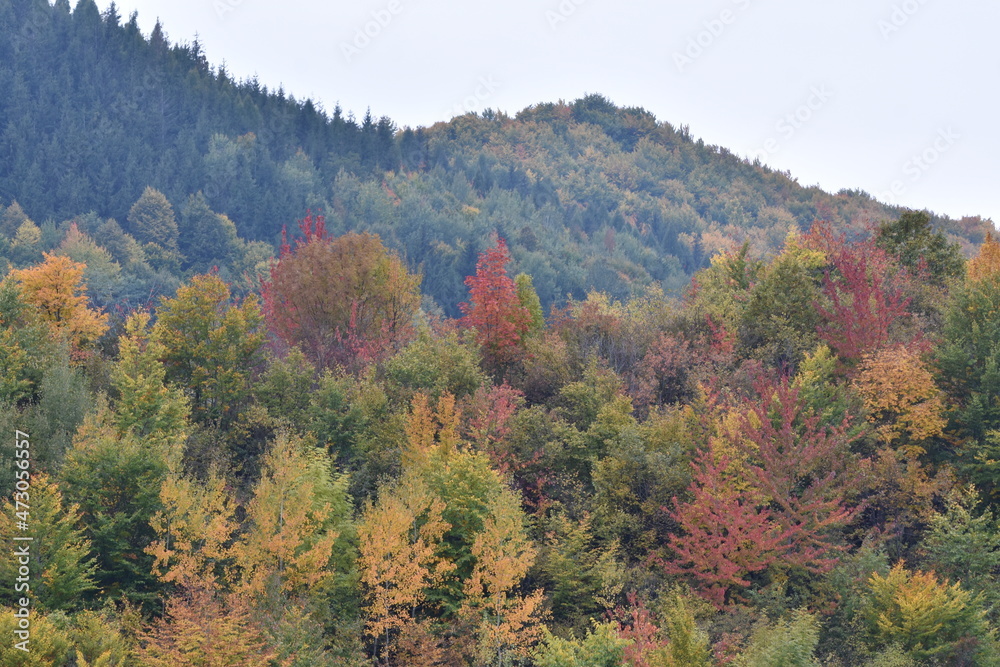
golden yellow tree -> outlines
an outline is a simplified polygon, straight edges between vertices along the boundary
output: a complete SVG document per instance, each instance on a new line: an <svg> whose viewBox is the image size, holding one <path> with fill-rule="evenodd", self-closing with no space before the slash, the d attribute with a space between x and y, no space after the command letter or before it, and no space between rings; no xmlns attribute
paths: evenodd
<svg viewBox="0 0 1000 667"><path fill-rule="evenodd" d="M107 329L107 315L89 308L86 295L86 285L82 277L86 266L65 256L45 253L43 262L33 267L15 271L11 273L21 284L25 301L34 306L55 334L64 337L70 344L73 355L78 358L83 354L83 350L97 340Z"/></svg>
<svg viewBox="0 0 1000 667"><path fill-rule="evenodd" d="M253 618L252 609L246 600L240 596L227 596L224 601L212 591L200 589L182 591L167 600L165 615L140 635L142 644L138 652L141 664L150 667L266 667L272 665L275 654L269 644L268 635Z"/></svg>
<svg viewBox="0 0 1000 667"><path fill-rule="evenodd" d="M982 245L978 254L974 259L970 260L967 266L967 277L970 282L978 281L998 274L1000 271L1000 244L988 233Z"/></svg>
<svg viewBox="0 0 1000 667"><path fill-rule="evenodd" d="M527 657L531 649L543 636L543 592L539 589L528 595L522 595L517 591L535 559L536 551L525 531L523 514L518 498L508 488L492 497L482 531L476 538L471 550L476 562L471 576L465 583L466 600L460 614L471 621L476 629L478 664L507 667L517 660Z"/></svg>
<svg viewBox="0 0 1000 667"><path fill-rule="evenodd" d="M234 546L233 553L239 573L238 590L254 599L262 599L265 595L277 593L292 596L321 591L330 583L334 574L332 563L335 544L339 535L337 527L346 511L346 497L343 481L334 478L328 458L307 441L282 431L278 436L265 457L262 475L246 508L247 527Z"/></svg>
<svg viewBox="0 0 1000 667"><path fill-rule="evenodd" d="M854 385L861 395L868 413L868 421L874 425L879 438L886 444L900 449L908 456L917 456L924 453L926 441L941 434L945 426L943 394L934 383L933 377L916 352L902 346L882 349L864 358Z"/></svg>
<svg viewBox="0 0 1000 667"><path fill-rule="evenodd" d="M365 632L374 640L376 653L385 652L398 634L414 622L416 610L425 602L425 590L439 583L455 566L440 558L437 552L440 541L450 526L442 519L445 504L432 494L422 479L412 473L406 474L395 488L384 492L376 503L366 508L359 529L360 555L358 565L367 603Z"/></svg>
<svg viewBox="0 0 1000 667"><path fill-rule="evenodd" d="M154 557L153 571L162 581L178 585L189 590L216 591L223 568L232 558L232 542L239 527L235 517L235 505L225 488L224 481L213 473L204 484L172 473L163 483L160 493L162 507L149 522L159 538L145 550Z"/></svg>

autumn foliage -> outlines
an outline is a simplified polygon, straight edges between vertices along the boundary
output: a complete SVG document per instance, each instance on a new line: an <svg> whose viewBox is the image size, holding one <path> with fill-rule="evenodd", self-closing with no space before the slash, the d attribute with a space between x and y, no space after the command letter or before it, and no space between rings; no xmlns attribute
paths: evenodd
<svg viewBox="0 0 1000 667"><path fill-rule="evenodd" d="M265 314L270 329L285 346L299 346L317 367L343 366L354 368L382 358L409 338L412 330L412 318L420 302L419 277L409 273L400 259L386 250L378 236L352 233L336 238L327 235L323 216L308 216L300 223L301 237L296 239L294 247L285 240L278 261L272 266L269 279L262 287Z"/></svg>
<svg viewBox="0 0 1000 667"><path fill-rule="evenodd" d="M80 357L88 346L93 344L107 329L107 316L88 307L85 284L83 280L85 265L73 261L65 256L46 253L42 263L30 268L14 271L13 275L21 284L25 300L37 308L43 320L48 323L54 334L65 338L69 342L73 356Z"/></svg>
<svg viewBox="0 0 1000 667"><path fill-rule="evenodd" d="M492 368L499 369L519 358L523 352L522 339L529 329L532 321L531 315L519 299L516 283L508 274L506 268L511 259L506 243L503 238L497 237L496 244L480 254L475 275L467 277L465 282L469 289L469 302L459 305L463 314L462 323L465 327L474 328L485 359Z"/></svg>

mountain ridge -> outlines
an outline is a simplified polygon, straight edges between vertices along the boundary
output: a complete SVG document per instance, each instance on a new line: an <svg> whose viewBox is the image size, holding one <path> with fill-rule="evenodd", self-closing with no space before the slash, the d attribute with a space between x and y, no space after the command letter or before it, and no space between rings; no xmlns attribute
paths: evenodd
<svg viewBox="0 0 1000 667"><path fill-rule="evenodd" d="M508 237L517 270L533 274L545 306L597 289L621 298L653 284L677 291L716 252L748 243L756 255L776 251L790 232L806 230L818 218L850 236L864 235L873 224L898 217L905 209L881 203L862 191L828 192L800 185L790 173L774 170L691 136L688 126L675 126L638 107L618 107L597 93L571 102L539 103L511 115L489 110L417 128L397 128L391 119L366 113L360 123L337 107L329 114L312 102L270 90L254 79L237 81L207 61L198 43L170 45L159 23L148 38L139 30L135 13L125 22L113 5L101 14L92 0L82 0L71 10L67 0L13 0L0 12L0 90L8 91L0 105L0 204L16 202L30 215L65 230L72 219L90 212L102 219L115 218L129 234L128 211L147 186L163 192L176 209L200 191L213 211L230 218L241 237L277 245L283 228L291 229L307 210L323 213L336 234L351 230L376 232L425 276L424 290L451 315L465 295L463 280L494 232ZM969 252L991 226L983 219L934 216L932 223Z"/></svg>

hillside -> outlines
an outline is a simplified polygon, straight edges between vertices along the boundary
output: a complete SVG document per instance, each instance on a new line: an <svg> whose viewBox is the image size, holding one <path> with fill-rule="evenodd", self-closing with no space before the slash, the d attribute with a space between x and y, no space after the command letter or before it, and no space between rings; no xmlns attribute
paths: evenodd
<svg viewBox="0 0 1000 667"><path fill-rule="evenodd" d="M0 560L0 665L167 667L193 664L302 667L997 666L1000 638L1000 244L978 217L958 221L887 208L858 191L831 195L735 157L640 109L619 109L601 96L534 106L512 116L486 111L411 131L368 116L360 123L212 69L196 45L170 46L159 27L150 38L85 0L72 12L65 0L0 2L0 432L0 540L13 550Z"/></svg>
<svg viewBox="0 0 1000 667"><path fill-rule="evenodd" d="M240 237L277 245L283 226L292 226L308 209L326 214L330 231L364 230L376 232L424 276L423 289L451 316L465 296L463 281L494 230L509 240L517 270L531 273L545 307L596 288L620 299L653 282L677 290L716 251L749 242L755 255L777 250L790 229L806 230L817 218L862 235L871 223L897 218L900 212L857 192L828 193L798 184L791 175L756 166L638 108L618 108L597 94L569 103L543 103L510 116L494 112L467 115L427 128L399 130L391 119L367 115L359 121L250 81L234 81L223 69L207 62L198 44L170 44L161 25L147 38L140 33L134 16L125 21L113 8L101 15L91 0L83 0L71 10L68 1L14 0L0 7L0 198L6 207L15 202L30 219L58 226L44 238L56 244L74 218L91 237L109 217L135 237L127 214L148 185L163 193L179 214L194 194L203 192L208 207L232 220ZM967 249L982 241L984 226L979 219L934 219L934 223ZM246 271L245 262L219 257L216 263ZM247 262L257 264L262 252L258 247ZM0 255L19 262L0 246Z"/></svg>

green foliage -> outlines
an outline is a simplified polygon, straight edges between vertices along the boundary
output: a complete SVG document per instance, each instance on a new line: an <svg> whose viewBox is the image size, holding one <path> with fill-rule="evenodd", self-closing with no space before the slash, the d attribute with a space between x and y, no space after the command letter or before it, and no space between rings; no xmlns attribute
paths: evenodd
<svg viewBox="0 0 1000 667"><path fill-rule="evenodd" d="M177 272L181 259L178 249L178 228L172 205L162 193L148 185L140 197L133 205L128 213L129 232L143 245L146 254L154 268L163 268Z"/></svg>
<svg viewBox="0 0 1000 667"><path fill-rule="evenodd" d="M262 375L260 383L254 392L256 399L267 408L268 412L274 417L284 420L295 428L303 429L307 427L307 412L315 384L316 369L298 348L292 348L283 358L272 358L267 370Z"/></svg>
<svg viewBox="0 0 1000 667"><path fill-rule="evenodd" d="M827 261L822 253L802 248L795 237L790 237L782 253L765 267L757 272L742 312L738 332L740 347L745 355L760 359L771 366L789 365L794 368L817 344L817 327L821 320L814 306L821 296L821 271Z"/></svg>
<svg viewBox="0 0 1000 667"><path fill-rule="evenodd" d="M946 511L931 517L929 528L921 544L926 555L926 564L939 575L951 580L960 582L963 588L983 596L987 605L995 614L1000 611L997 607L1000 602L1000 592L997 588L997 578L1000 574L1000 535L993 512L987 510L977 514L975 510L980 500L974 486L966 489L955 489L946 500Z"/></svg>
<svg viewBox="0 0 1000 667"><path fill-rule="evenodd" d="M586 435L587 439L599 438L602 444L598 450L603 455L592 463L595 525L598 534L620 542L627 560L637 562L658 551L668 538L672 525L664 515L664 508L672 506L674 497L683 494L691 479L691 462L696 444L691 429L692 414L686 409L670 409L652 414L646 422L638 425L632 418L627 400L620 399L605 407Z"/></svg>
<svg viewBox="0 0 1000 667"><path fill-rule="evenodd" d="M541 527L545 538L541 546L537 568L551 594L552 623L557 629L580 631L599 619L604 612L613 608L622 591L624 574L617 543L603 544L596 538L593 518L588 515L577 521L568 516L565 511L554 511Z"/></svg>
<svg viewBox="0 0 1000 667"><path fill-rule="evenodd" d="M209 271L213 266L229 266L235 258L234 254L237 249L237 229L229 218L212 211L203 193L199 191L189 197L181 212L178 241L179 248L185 259L183 267L199 272Z"/></svg>
<svg viewBox="0 0 1000 667"><path fill-rule="evenodd" d="M459 399L473 395L484 383L486 378L480 367L478 350L469 338L453 331L441 336L433 336L430 331L424 330L419 334L418 338L386 362L384 371L390 387L397 384L397 402L402 405L408 405L414 393L421 392L435 400L443 394L448 393Z"/></svg>
<svg viewBox="0 0 1000 667"><path fill-rule="evenodd" d="M160 487L168 472L168 462L163 451L130 434L120 434L110 423L112 419L106 408L99 408L98 413L89 417L78 432L59 472L60 485L67 501L80 507L86 536L90 540L97 569L94 577L102 595L112 599L122 597L135 602L151 603L158 589L152 570L152 558L144 552L155 537L148 521L160 508Z"/></svg>
<svg viewBox="0 0 1000 667"><path fill-rule="evenodd" d="M989 633L979 599L956 583L940 582L933 573L909 572L900 562L884 577L876 573L870 577L867 602L860 612L869 641L875 646L897 643L916 660L937 659L948 660L962 650L964 643L989 637Z"/></svg>
<svg viewBox="0 0 1000 667"><path fill-rule="evenodd" d="M518 300L523 308L527 310L530 316L528 331L529 335L537 333L544 329L545 323L544 317L540 300L534 287L532 277L527 274L521 273L516 276L515 281L517 292Z"/></svg>
<svg viewBox="0 0 1000 667"><path fill-rule="evenodd" d="M708 635L696 625L694 613L689 607L693 601L675 591L666 606L663 624L669 637L669 643L667 649L671 667L712 667L714 664Z"/></svg>
<svg viewBox="0 0 1000 667"><path fill-rule="evenodd" d="M564 639L547 632L542 646L535 652L534 661L537 667L621 667L625 649L633 642L622 638L618 634L616 624L611 622L594 624L593 630L589 630L583 639Z"/></svg>
<svg viewBox="0 0 1000 667"><path fill-rule="evenodd" d="M1000 429L1000 403L995 399L1000 393L1000 273L977 280L968 280L953 291L941 342L937 352L937 363L942 385L953 400L951 415L952 425L964 442L960 449L961 463L972 481L992 500L1000 491L1000 481L997 477L989 431Z"/></svg>
<svg viewBox="0 0 1000 667"><path fill-rule="evenodd" d="M64 351L52 359L42 375L37 404L30 406L24 416L30 432L40 445L35 452L40 464L50 471L62 458L69 446L74 433L94 404L93 398L87 390L86 380L79 368L72 367Z"/></svg>
<svg viewBox="0 0 1000 667"><path fill-rule="evenodd" d="M49 667L66 665L71 655L72 644L66 633L62 630L48 617L44 615L32 613L31 624L31 636L27 647L29 651L23 651L15 647L14 633L18 626L18 620L11 609L0 610L0 632L8 640L0 643L0 667Z"/></svg>
<svg viewBox="0 0 1000 667"><path fill-rule="evenodd" d="M138 312L126 320L124 332L118 341L119 357L111 373L112 385L117 393L113 416L114 425L120 433L143 439L174 467L179 466L183 446L187 436L188 401L180 390L172 386L165 386L166 371L160 359L166 355L166 347L150 337L148 313Z"/></svg>
<svg viewBox="0 0 1000 667"><path fill-rule="evenodd" d="M932 229L930 214L923 211L907 211L897 220L883 223L877 229L875 239L878 245L897 257L902 265L915 272L924 266L932 281L939 284L949 279L959 277L964 269L964 262L959 246L955 243L949 241L941 231Z"/></svg>
<svg viewBox="0 0 1000 667"><path fill-rule="evenodd" d="M738 664L747 667L770 667L779 665L790 667L818 667L820 663L813 655L819 638L819 624L815 616L803 610L797 610L787 619L781 619L758 627L755 631L749 647L740 657Z"/></svg>
<svg viewBox="0 0 1000 667"><path fill-rule="evenodd" d="M30 510L30 533L15 530L15 506L11 499L5 499L0 517L0 536L11 545L20 546L12 538L16 535L27 535L34 538L30 545L32 577L30 583L33 608L49 611L76 609L83 605L84 599L95 587L93 579L94 565L90 560L91 546L79 527L80 517L77 506L65 506L59 488L46 475L37 475L32 478L29 492L14 495L12 500L21 500ZM19 561L16 557L0 560L0 577L12 584L2 595L4 602L12 606L20 596L13 588Z"/></svg>
<svg viewBox="0 0 1000 667"><path fill-rule="evenodd" d="M619 396L623 389L620 378L611 370L600 366L597 359L591 359L584 371L581 381L571 382L562 387L556 400L559 412L565 419L582 431L586 431L598 417L600 410Z"/></svg>
<svg viewBox="0 0 1000 667"><path fill-rule="evenodd" d="M215 274L195 276L189 283L181 287L174 298L164 299L156 310L157 320L151 335L163 349L162 360L166 368L166 380L180 384L190 393L193 420L201 423L224 427L233 421L250 400L252 385L260 363L264 341L263 316L256 296L247 297L241 304L231 304L229 286Z"/></svg>

